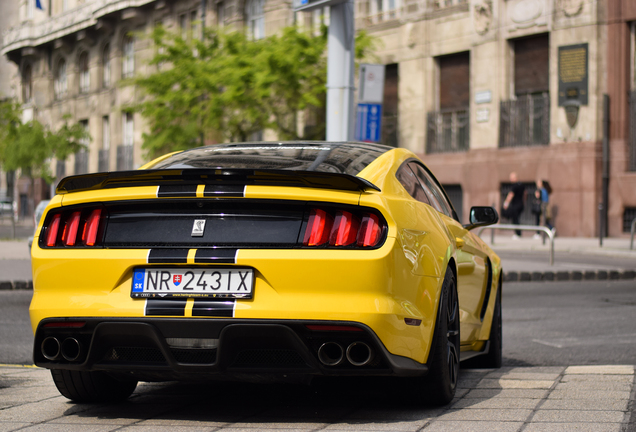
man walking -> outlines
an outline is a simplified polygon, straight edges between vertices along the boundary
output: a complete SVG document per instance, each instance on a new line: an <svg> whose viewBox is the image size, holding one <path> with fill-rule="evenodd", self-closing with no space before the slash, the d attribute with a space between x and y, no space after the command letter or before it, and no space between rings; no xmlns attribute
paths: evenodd
<svg viewBox="0 0 636 432"><path fill-rule="evenodd" d="M525 187L518 179L516 172L510 172L510 181L512 184L512 188L506 197L503 206L502 216L511 219L512 223L516 225L520 225L520 216L524 209L525 195ZM512 238L518 240L521 236L521 230L516 230Z"/></svg>

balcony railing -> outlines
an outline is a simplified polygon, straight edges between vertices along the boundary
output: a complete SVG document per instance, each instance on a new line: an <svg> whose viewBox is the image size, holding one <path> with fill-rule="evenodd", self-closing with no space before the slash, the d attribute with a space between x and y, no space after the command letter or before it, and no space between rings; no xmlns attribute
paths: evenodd
<svg viewBox="0 0 636 432"><path fill-rule="evenodd" d="M469 147L469 111L467 108L458 110L445 110L428 113L427 124L427 153L438 153L467 151Z"/></svg>
<svg viewBox="0 0 636 432"><path fill-rule="evenodd" d="M546 91L545 93L524 95L515 100L505 101L500 102L500 124L499 147L535 146L548 145L550 140L550 102L549 95Z"/></svg>
<svg viewBox="0 0 636 432"><path fill-rule="evenodd" d="M2 42L2 53L4 54L21 48L42 45L96 25L99 18L130 8L140 7L157 0L92 0L62 13L57 14L42 21L35 22L31 20L25 21L9 29L4 35Z"/></svg>
<svg viewBox="0 0 636 432"><path fill-rule="evenodd" d="M98 171L101 172L106 172L110 170L109 164L110 160L109 156L110 150L108 149L103 149L105 150L100 150L98 154Z"/></svg>
<svg viewBox="0 0 636 432"><path fill-rule="evenodd" d="M628 167L629 171L636 171L636 91L632 91L630 94L630 133L628 146L629 148L629 165Z"/></svg>
<svg viewBox="0 0 636 432"><path fill-rule="evenodd" d="M119 145L117 148L117 170L121 171L124 170L133 170L133 145Z"/></svg>
<svg viewBox="0 0 636 432"><path fill-rule="evenodd" d="M75 152L74 171L75 175L88 173L88 158L89 152L83 150L76 153Z"/></svg>

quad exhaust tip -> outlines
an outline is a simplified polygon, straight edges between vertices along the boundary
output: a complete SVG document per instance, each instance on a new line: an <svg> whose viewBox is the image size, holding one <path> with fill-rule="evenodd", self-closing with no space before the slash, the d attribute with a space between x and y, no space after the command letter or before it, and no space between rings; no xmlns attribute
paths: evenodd
<svg viewBox="0 0 636 432"><path fill-rule="evenodd" d="M81 345L77 339L70 337L64 340L61 345L61 353L64 359L70 362L76 361L80 357L82 349L81 350Z"/></svg>
<svg viewBox="0 0 636 432"><path fill-rule="evenodd" d="M373 357L373 353L370 347L366 343L358 341L352 343L347 347L346 354L346 358L352 365L357 366L364 366L370 363Z"/></svg>
<svg viewBox="0 0 636 432"><path fill-rule="evenodd" d="M44 357L49 360L55 360L59 356L61 348L60 343L58 339L54 337L48 337L43 340L41 347L41 351Z"/></svg>
<svg viewBox="0 0 636 432"><path fill-rule="evenodd" d="M322 364L329 366L335 366L341 363L344 357L344 351L341 345L337 343L333 342L326 342L319 347L318 353L318 357Z"/></svg>

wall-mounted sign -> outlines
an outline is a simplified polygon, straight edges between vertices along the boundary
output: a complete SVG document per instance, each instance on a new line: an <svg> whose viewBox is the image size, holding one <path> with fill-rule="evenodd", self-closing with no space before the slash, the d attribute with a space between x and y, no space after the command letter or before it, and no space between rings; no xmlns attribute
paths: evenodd
<svg viewBox="0 0 636 432"><path fill-rule="evenodd" d="M482 123L490 121L489 120L489 109L487 108L481 108L483 109L478 109L476 112L476 120L478 123Z"/></svg>
<svg viewBox="0 0 636 432"><path fill-rule="evenodd" d="M564 46L558 47L558 106L588 105L588 43L574 45Z"/></svg>
<svg viewBox="0 0 636 432"><path fill-rule="evenodd" d="M492 94L490 90L487 90L483 91L479 91L475 93L475 103L478 104L487 103L491 102L492 98Z"/></svg>
<svg viewBox="0 0 636 432"><path fill-rule="evenodd" d="M385 65L379 64L361 64L359 68L359 88L358 103L383 104L384 88Z"/></svg>

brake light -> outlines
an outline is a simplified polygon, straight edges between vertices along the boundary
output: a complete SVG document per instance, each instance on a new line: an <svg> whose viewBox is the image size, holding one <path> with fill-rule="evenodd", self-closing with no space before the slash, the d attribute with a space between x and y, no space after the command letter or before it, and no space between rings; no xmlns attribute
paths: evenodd
<svg viewBox="0 0 636 432"><path fill-rule="evenodd" d="M345 246L355 243L360 223L359 219L349 212L345 211L338 211L336 214L335 221L332 228L329 241L330 245L339 246Z"/></svg>
<svg viewBox="0 0 636 432"><path fill-rule="evenodd" d="M101 209L94 209L91 213L84 226L82 236L82 240L86 246L94 246L96 242L97 235L100 221L101 213Z"/></svg>
<svg viewBox="0 0 636 432"><path fill-rule="evenodd" d="M103 209L94 207L85 209L74 209L70 211L58 211L48 218L44 225L45 238L40 244L47 247L57 247L61 246L72 247L78 247L85 246L92 247L97 245L100 241L99 235L105 213Z"/></svg>
<svg viewBox="0 0 636 432"><path fill-rule="evenodd" d="M362 221L361 228L358 234L357 241L357 245L364 247L375 246L380 239L381 234L382 230L379 223L379 217L373 214L368 214L364 216Z"/></svg>
<svg viewBox="0 0 636 432"><path fill-rule="evenodd" d="M66 222L62 236L62 242L67 246L74 246L76 241L80 218L80 211L75 211Z"/></svg>
<svg viewBox="0 0 636 432"><path fill-rule="evenodd" d="M333 221L333 217L325 211L320 209L312 209L310 215L303 243L307 246L319 246L324 244L328 241Z"/></svg>
<svg viewBox="0 0 636 432"><path fill-rule="evenodd" d="M61 216L60 214L55 214L52 219L49 227L47 231L46 244L49 248L55 246L59 228Z"/></svg>
<svg viewBox="0 0 636 432"><path fill-rule="evenodd" d="M315 247L321 246L334 247L361 247L366 248L378 246L383 239L386 224L382 218L375 213L358 211L349 211L338 209L324 209L314 208L310 211L303 239L303 245Z"/></svg>

